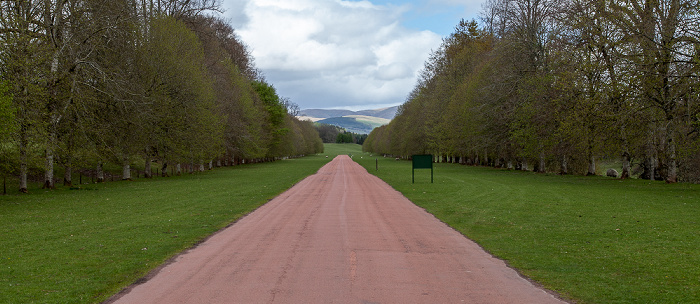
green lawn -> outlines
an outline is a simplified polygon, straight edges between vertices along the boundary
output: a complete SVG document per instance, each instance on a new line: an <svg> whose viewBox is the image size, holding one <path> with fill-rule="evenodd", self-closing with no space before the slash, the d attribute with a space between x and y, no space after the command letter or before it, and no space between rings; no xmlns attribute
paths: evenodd
<svg viewBox="0 0 700 304"><path fill-rule="evenodd" d="M222 168L198 174L166 178L140 179L130 182L110 182L102 184L83 185L80 191L60 187L52 192L34 188L29 195L14 194L0 197L0 303L99 303L145 274L179 252L192 246L207 236L255 209L309 175L314 173L336 155L349 153L348 148L358 149L357 145L329 145L325 154L271 163Z"/></svg>
<svg viewBox="0 0 700 304"><path fill-rule="evenodd" d="M430 184L430 170L416 170L416 183L411 185L411 162L364 155L354 158L370 172L379 176L418 205L424 208L527 276L579 303L700 303L700 185L670 184L640 180L618 180L602 177L560 176L446 164L435 164L435 184ZM375 170L375 159L379 159L379 170Z"/></svg>
<svg viewBox="0 0 700 304"><path fill-rule="evenodd" d="M83 190L58 189L53 191L33 189L31 195L0 195L0 303L99 303L176 254L251 211L318 169L338 154L353 154L355 160L402 192L413 201L538 282L581 303L700 303L700 186L631 180L622 181L601 177L556 176L445 164L436 165L434 184L430 184L430 172L425 170L416 171L416 184L411 184L410 162L371 156L360 152L360 145L330 143L322 155L271 163L223 168L200 174L83 186ZM375 171L375 159L379 160L379 170Z"/></svg>

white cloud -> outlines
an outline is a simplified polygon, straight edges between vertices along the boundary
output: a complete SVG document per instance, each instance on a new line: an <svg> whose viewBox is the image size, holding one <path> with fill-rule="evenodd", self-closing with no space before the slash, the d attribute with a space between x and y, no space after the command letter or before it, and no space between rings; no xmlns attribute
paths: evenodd
<svg viewBox="0 0 700 304"><path fill-rule="evenodd" d="M411 31L400 25L400 17L408 10L409 6L375 5L368 1L316 0L250 0L246 1L238 0L224 3L228 10L227 17L243 19L243 21L231 20L234 25L239 24L237 30L244 42L250 46L257 65L276 88L279 94L288 97L303 108L356 107L402 103L415 84L417 72L421 69L431 50L439 46L441 37L429 31Z"/></svg>

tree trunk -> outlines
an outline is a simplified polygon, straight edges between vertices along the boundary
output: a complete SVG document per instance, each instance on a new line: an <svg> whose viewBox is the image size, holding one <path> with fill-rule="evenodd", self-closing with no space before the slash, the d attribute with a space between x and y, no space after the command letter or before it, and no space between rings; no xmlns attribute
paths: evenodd
<svg viewBox="0 0 700 304"><path fill-rule="evenodd" d="M176 166L176 175L180 176L182 173L181 165L179 162Z"/></svg>
<svg viewBox="0 0 700 304"><path fill-rule="evenodd" d="M53 123L54 123L53 114L51 116L52 118L50 123L51 125L48 131L48 137L47 146L45 150L45 171L43 189L55 189L54 170L54 150L56 139L56 134L55 129Z"/></svg>
<svg viewBox="0 0 700 304"><path fill-rule="evenodd" d="M676 148L675 143L673 140L673 135L669 130L668 139L668 152L669 156L668 173L666 180L667 183L677 183L677 171Z"/></svg>
<svg viewBox="0 0 700 304"><path fill-rule="evenodd" d="M560 174L563 175L567 175L568 173L568 160L566 155L562 156L560 167Z"/></svg>
<svg viewBox="0 0 700 304"><path fill-rule="evenodd" d="M209 167L208 170L212 170L213 168L213 160L210 160L208 166Z"/></svg>
<svg viewBox="0 0 700 304"><path fill-rule="evenodd" d="M65 170L64 175L64 186L71 187L72 185L72 166L70 158L68 158L64 167Z"/></svg>
<svg viewBox="0 0 700 304"><path fill-rule="evenodd" d="M590 176L592 175L596 175L596 167L595 156L591 155L589 157L589 163L587 175Z"/></svg>
<svg viewBox="0 0 700 304"><path fill-rule="evenodd" d="M149 157L146 157L144 169L144 178L152 178L152 174L151 161Z"/></svg>
<svg viewBox="0 0 700 304"><path fill-rule="evenodd" d="M100 162L98 162L96 169L96 179L97 183L101 183L105 181L103 166L103 164L100 160Z"/></svg>
<svg viewBox="0 0 700 304"><path fill-rule="evenodd" d="M27 138L26 130L22 129L20 136L19 152L20 154L20 176L19 191L22 193L28 193L27 178L28 173L27 152L28 139Z"/></svg>
<svg viewBox="0 0 700 304"><path fill-rule="evenodd" d="M652 182L653 181L655 180L656 170L656 159L654 156L650 156L648 163L649 163L649 178Z"/></svg>
<svg viewBox="0 0 700 304"><path fill-rule="evenodd" d="M544 152L541 152L540 154L538 172L541 173L545 173L546 171L546 167L545 156Z"/></svg>
<svg viewBox="0 0 700 304"><path fill-rule="evenodd" d="M122 180L132 180L130 165L130 161L128 159L124 159L123 161L122 168Z"/></svg>
<svg viewBox="0 0 700 304"><path fill-rule="evenodd" d="M528 165L527 158L523 158L522 162L521 163L521 170L524 171L529 171Z"/></svg>
<svg viewBox="0 0 700 304"><path fill-rule="evenodd" d="M54 157L52 148L47 148L45 151L46 154L45 159L45 173L44 180L43 189L55 189L54 174Z"/></svg>
<svg viewBox="0 0 700 304"><path fill-rule="evenodd" d="M631 178L631 175L630 156L629 152L625 151L623 154L622 164L622 168L621 179Z"/></svg>
<svg viewBox="0 0 700 304"><path fill-rule="evenodd" d="M629 147L628 138L625 126L623 124L621 127L621 134L623 146L622 162L622 166L621 179L626 179L631 177L631 156L629 152Z"/></svg>
<svg viewBox="0 0 700 304"><path fill-rule="evenodd" d="M163 164L161 168L161 175L162 177L166 177L168 176L167 169L167 161L163 160Z"/></svg>

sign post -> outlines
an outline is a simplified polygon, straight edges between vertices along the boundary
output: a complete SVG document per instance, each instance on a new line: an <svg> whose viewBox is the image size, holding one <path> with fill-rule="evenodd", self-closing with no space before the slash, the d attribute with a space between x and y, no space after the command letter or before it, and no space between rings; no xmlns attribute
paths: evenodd
<svg viewBox="0 0 700 304"><path fill-rule="evenodd" d="M431 183L433 183L433 156L431 155L413 155L412 158L412 183L415 183L415 169L430 169L431 171Z"/></svg>

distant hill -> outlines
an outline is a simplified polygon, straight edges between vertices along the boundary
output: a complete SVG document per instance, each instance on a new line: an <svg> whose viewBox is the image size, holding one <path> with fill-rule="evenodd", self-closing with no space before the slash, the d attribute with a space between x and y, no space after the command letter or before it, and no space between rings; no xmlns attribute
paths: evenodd
<svg viewBox="0 0 700 304"><path fill-rule="evenodd" d="M359 121L355 118L349 117L334 117L332 118L328 118L318 121L318 123L322 123L326 124L335 125L341 127L350 132L361 134L368 134L375 128L368 124Z"/></svg>
<svg viewBox="0 0 700 304"><path fill-rule="evenodd" d="M360 115L376 117L392 120L395 117L398 110L398 106L387 108L381 109L369 110L357 111L355 115Z"/></svg>
<svg viewBox="0 0 700 304"><path fill-rule="evenodd" d="M308 109L299 111L299 116L304 116L321 119L337 117L342 117L348 115L353 115L357 114L353 111L349 110L324 109L323 109Z"/></svg>
<svg viewBox="0 0 700 304"><path fill-rule="evenodd" d="M393 107L378 109L356 111L335 109L308 109L299 111L299 116L306 116L312 118L316 118L320 119L324 118L343 117L353 115L359 115L383 118L390 120L394 118L398 109L398 105Z"/></svg>
<svg viewBox="0 0 700 304"><path fill-rule="evenodd" d="M299 119L311 120L315 122L335 125L345 129L350 132L361 134L369 134L374 128L388 124L395 116L399 106L388 108L356 111L331 109L314 109L300 110Z"/></svg>
<svg viewBox="0 0 700 304"><path fill-rule="evenodd" d="M350 115L343 117L336 117L323 119L316 121L319 123L329 124L341 127L350 132L361 134L368 134L375 128L387 124L391 121L383 118L359 115Z"/></svg>

